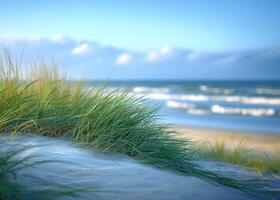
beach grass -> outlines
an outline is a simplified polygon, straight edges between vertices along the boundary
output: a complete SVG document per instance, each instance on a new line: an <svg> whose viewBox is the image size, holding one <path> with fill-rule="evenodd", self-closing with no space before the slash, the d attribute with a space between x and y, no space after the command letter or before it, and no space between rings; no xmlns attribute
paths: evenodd
<svg viewBox="0 0 280 200"><path fill-rule="evenodd" d="M115 153L124 154L134 158L140 162L146 164L159 168L169 170L186 175L192 175L208 181L218 183L244 191L259 196L271 196L270 188L263 187L261 178L239 180L221 175L204 169L198 164L197 153L195 149L189 140L176 138L174 132L170 131L166 125L159 122L157 112L159 108L149 106L144 99L131 96L125 93L119 93L118 91L108 92L101 88L88 91L83 87L82 83L71 83L59 75L57 68L54 63L33 62L24 71L20 63L11 58L8 52L3 51L0 61L0 132L15 135L22 133L31 133L53 137L66 137L83 146L89 148L106 153ZM276 193L274 189L271 193Z"/></svg>
<svg viewBox="0 0 280 200"><path fill-rule="evenodd" d="M277 147L275 144L275 149L272 151L267 151L250 148L246 145L246 140L241 141L237 142L232 141L229 145L227 140L221 139L217 139L213 141L207 141L199 142L197 146L199 150L198 149L198 154L200 158L207 160L217 161L229 163L238 165L246 167L252 169L258 173L272 173L276 175L280 173L280 143Z"/></svg>

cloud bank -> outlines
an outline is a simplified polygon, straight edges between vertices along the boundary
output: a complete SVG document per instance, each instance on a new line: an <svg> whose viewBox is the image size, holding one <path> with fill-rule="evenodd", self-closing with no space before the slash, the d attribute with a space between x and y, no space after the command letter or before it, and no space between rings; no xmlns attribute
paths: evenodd
<svg viewBox="0 0 280 200"><path fill-rule="evenodd" d="M94 41L82 40L78 41L60 34L47 38L0 38L0 46L9 48L12 54L18 57L24 49L24 59L27 61L38 58L50 59L54 59L62 69L68 71L70 78L103 79L111 78L112 79L201 79L205 80L218 79L276 79L280 80L280 48L255 49L243 51L221 52L205 52L188 49L181 49L168 46L145 52L132 51L115 47L106 46Z"/></svg>

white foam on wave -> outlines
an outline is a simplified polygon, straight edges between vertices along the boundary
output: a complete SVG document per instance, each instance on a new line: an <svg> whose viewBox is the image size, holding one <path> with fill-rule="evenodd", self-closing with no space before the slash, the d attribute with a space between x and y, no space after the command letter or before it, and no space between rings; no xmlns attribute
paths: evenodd
<svg viewBox="0 0 280 200"><path fill-rule="evenodd" d="M154 93L151 93L147 94L137 94L140 95L144 96L147 98L158 100L180 100L184 101L205 102L209 101L232 102L238 102L246 104L254 104L273 105L280 105L280 98L273 98L257 97L237 96L215 96L199 95L189 94L191 95L179 94L176 95L172 94Z"/></svg>
<svg viewBox="0 0 280 200"><path fill-rule="evenodd" d="M209 111L201 109L197 109L195 105L193 104L186 103L173 101L167 101L166 104L166 106L171 108L180 109L186 110L189 114L196 114L198 115L209 114Z"/></svg>
<svg viewBox="0 0 280 200"><path fill-rule="evenodd" d="M154 93L149 93L151 94L147 94L146 97L151 99L166 100L181 100L198 101L207 101L210 99L207 96L203 95L183 95L179 94L179 95L170 94ZM145 95L144 93L143 95Z"/></svg>
<svg viewBox="0 0 280 200"><path fill-rule="evenodd" d="M214 105L211 107L211 111L214 113L221 114L225 114L242 115L259 116L271 116L275 114L275 112L274 110L270 108L268 109L250 108L233 108L225 107L218 105Z"/></svg>
<svg viewBox="0 0 280 200"><path fill-rule="evenodd" d="M256 91L257 94L272 95L280 95L280 89L276 89L266 88L257 88Z"/></svg>
<svg viewBox="0 0 280 200"><path fill-rule="evenodd" d="M240 97L240 101L243 103L252 104L261 104L276 105L280 105L280 99L278 98L272 98L256 97Z"/></svg>
<svg viewBox="0 0 280 200"><path fill-rule="evenodd" d="M186 103L179 102L173 101L167 101L166 104L167 107L176 108L186 109L195 108L195 105Z"/></svg>
<svg viewBox="0 0 280 200"><path fill-rule="evenodd" d="M151 87L146 87L138 86L133 88L133 92L138 93L169 93L170 91L170 89L169 88L165 88Z"/></svg>
<svg viewBox="0 0 280 200"><path fill-rule="evenodd" d="M166 103L166 106L172 108L178 109L182 109L186 111L191 114L202 114L200 115L213 113L218 114L238 115L259 116L272 116L275 114L275 110L270 108L269 109L257 108L248 108L228 107L224 107L217 104L214 105L209 108L209 110L196 108L196 105L182 102L171 101L169 99Z"/></svg>
<svg viewBox="0 0 280 200"><path fill-rule="evenodd" d="M209 111L201 109L189 109L188 112L190 114L198 115L202 115L209 114Z"/></svg>
<svg viewBox="0 0 280 200"><path fill-rule="evenodd" d="M232 89L218 88L214 88L203 85L202 85L200 86L199 87L200 91L208 92L218 94L222 93L223 94L231 94L236 90Z"/></svg>

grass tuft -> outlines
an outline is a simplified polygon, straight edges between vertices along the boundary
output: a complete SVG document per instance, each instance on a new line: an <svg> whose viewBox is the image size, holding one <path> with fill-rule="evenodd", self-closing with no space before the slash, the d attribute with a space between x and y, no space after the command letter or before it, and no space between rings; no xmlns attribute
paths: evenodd
<svg viewBox="0 0 280 200"><path fill-rule="evenodd" d="M213 142L207 141L203 142L198 145L199 150L198 154L200 158L208 160L213 160L223 162L230 163L246 167L252 169L258 173L267 173L280 174L280 148L276 149L272 152L260 151L256 149L251 149L247 147L245 140L240 142L235 145L231 146L228 145L225 140L217 140Z"/></svg>

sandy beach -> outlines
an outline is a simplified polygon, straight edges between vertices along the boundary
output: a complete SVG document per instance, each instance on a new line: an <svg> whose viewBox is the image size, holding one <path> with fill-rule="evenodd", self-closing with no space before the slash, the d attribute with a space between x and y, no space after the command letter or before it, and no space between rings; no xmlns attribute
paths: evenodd
<svg viewBox="0 0 280 200"><path fill-rule="evenodd" d="M280 130L279 134L275 133L257 132L247 132L237 131L225 129L208 128L192 126L178 125L171 125L173 131L174 129L177 133L176 135L179 137L191 139L191 140L201 142L208 142L223 141L229 146L235 146L241 143L243 143L247 148L262 151L268 152L272 152L280 148Z"/></svg>

